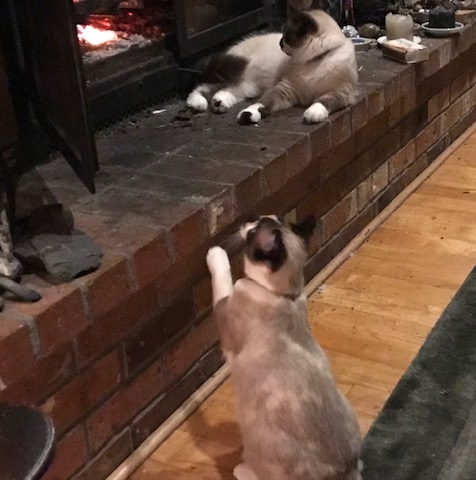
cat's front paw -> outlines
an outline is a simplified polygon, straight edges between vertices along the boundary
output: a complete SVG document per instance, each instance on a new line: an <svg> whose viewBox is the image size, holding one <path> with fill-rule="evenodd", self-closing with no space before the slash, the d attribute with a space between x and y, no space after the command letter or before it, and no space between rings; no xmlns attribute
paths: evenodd
<svg viewBox="0 0 476 480"><path fill-rule="evenodd" d="M312 104L309 108L305 110L303 117L304 123L311 124L318 123L328 118L329 112L325 106L321 103L317 102L317 103Z"/></svg>
<svg viewBox="0 0 476 480"><path fill-rule="evenodd" d="M212 274L223 268L229 268L230 264L229 263L228 255L224 249L218 246L214 246L209 249L207 253L206 259L207 265L209 270Z"/></svg>
<svg viewBox="0 0 476 480"><path fill-rule="evenodd" d="M243 125L256 124L260 122L264 118L265 108L263 104L259 103L256 103L249 106L245 109L240 112L237 117L238 123Z"/></svg>
<svg viewBox="0 0 476 480"><path fill-rule="evenodd" d="M223 113L229 110L232 106L236 104L238 100L231 92L223 91L219 91L212 97L211 104L211 108L213 112L218 113Z"/></svg>
<svg viewBox="0 0 476 480"><path fill-rule="evenodd" d="M206 98L201 94L197 92L191 92L188 96L186 101L187 107L193 110L198 112L202 112L206 111L208 107L208 103Z"/></svg>

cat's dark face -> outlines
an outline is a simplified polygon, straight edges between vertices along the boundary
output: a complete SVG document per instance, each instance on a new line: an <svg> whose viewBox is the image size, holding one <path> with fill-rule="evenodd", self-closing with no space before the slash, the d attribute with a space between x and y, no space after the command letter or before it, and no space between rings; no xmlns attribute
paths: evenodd
<svg viewBox="0 0 476 480"><path fill-rule="evenodd" d="M276 272L282 268L290 257L301 256L305 253L305 244L309 239L315 227L316 223L315 218L309 218L299 224L291 224L287 222L282 218L272 215L268 216L261 216L250 220L241 228L241 234L245 241L245 254L250 262L254 264L263 264L269 267L272 272Z"/></svg>
<svg viewBox="0 0 476 480"><path fill-rule="evenodd" d="M313 17L307 13L303 12L295 12L285 24L283 30L283 36L280 42L280 46L284 53L291 55L293 50L297 50L301 48L319 33L319 29L318 25Z"/></svg>

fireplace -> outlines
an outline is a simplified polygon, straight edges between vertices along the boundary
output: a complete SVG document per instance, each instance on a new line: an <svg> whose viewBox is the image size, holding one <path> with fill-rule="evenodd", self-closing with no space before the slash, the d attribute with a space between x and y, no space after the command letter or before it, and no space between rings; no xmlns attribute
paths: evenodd
<svg viewBox="0 0 476 480"><path fill-rule="evenodd" d="M20 173L43 161L47 152L44 143L52 143L59 150L90 191L94 193L94 174L99 167L93 134L94 130L113 123L123 116L185 93L197 75L192 65L200 57L241 35L268 25L276 19L276 0L51 0L46 4L40 0L5 0L0 8L0 35L18 121L19 157L15 165L16 173Z"/></svg>

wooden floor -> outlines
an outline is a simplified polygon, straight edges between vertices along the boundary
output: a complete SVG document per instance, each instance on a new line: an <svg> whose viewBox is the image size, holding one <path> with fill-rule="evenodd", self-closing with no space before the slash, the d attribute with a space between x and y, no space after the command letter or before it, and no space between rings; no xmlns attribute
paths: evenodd
<svg viewBox="0 0 476 480"><path fill-rule="evenodd" d="M310 299L310 321L316 336L331 360L337 381L357 412L362 432L365 433L441 313L476 262L476 133L474 133L446 161L348 260L344 263ZM130 480L232 479L232 469L240 461L240 435L234 420L234 398L228 380L131 476Z"/></svg>

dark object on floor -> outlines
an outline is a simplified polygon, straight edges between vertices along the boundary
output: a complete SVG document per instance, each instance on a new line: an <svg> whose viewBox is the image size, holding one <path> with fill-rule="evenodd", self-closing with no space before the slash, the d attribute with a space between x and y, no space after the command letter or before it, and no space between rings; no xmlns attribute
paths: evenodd
<svg viewBox="0 0 476 480"><path fill-rule="evenodd" d="M33 213L18 224L18 231L14 237L14 254L21 262L25 269L40 269L45 270L58 280L68 281L95 270L100 266L102 253L93 241L84 233L74 228L74 222L71 213L58 203L38 208Z"/></svg>
<svg viewBox="0 0 476 480"><path fill-rule="evenodd" d="M476 480L476 370L476 267L470 274L451 301L410 366L399 382L364 440L363 455L365 480Z"/></svg>
<svg viewBox="0 0 476 480"><path fill-rule="evenodd" d="M5 404L0 404L0 479L11 480L36 480L41 478L51 462L54 452L55 431L51 420L39 411L25 406L16 406Z"/></svg>

